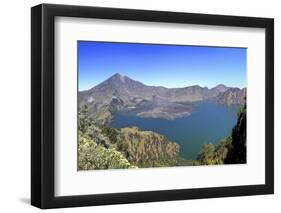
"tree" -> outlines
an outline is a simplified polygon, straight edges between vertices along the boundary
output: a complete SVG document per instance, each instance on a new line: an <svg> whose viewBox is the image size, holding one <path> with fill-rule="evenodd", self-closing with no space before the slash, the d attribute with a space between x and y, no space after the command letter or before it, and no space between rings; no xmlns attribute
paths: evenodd
<svg viewBox="0 0 281 213"><path fill-rule="evenodd" d="M82 132L82 133L86 133L87 129L88 128L90 124L90 120L87 117L88 110L88 106L86 105L84 105L80 111L78 113L78 130Z"/></svg>
<svg viewBox="0 0 281 213"><path fill-rule="evenodd" d="M216 146L213 161L214 159L214 164L224 164L224 162L228 153L229 148L231 144L232 139L230 135L229 137L228 137L224 139Z"/></svg>
<svg viewBox="0 0 281 213"><path fill-rule="evenodd" d="M111 143L115 144L117 141L117 130L113 128L107 126L103 126L102 129L102 133L106 135L109 139Z"/></svg>
<svg viewBox="0 0 281 213"><path fill-rule="evenodd" d="M204 144L201 148L201 149L197 157L197 159L200 163L201 165L205 165L214 164L213 162L215 147L212 143L207 143L209 144Z"/></svg>

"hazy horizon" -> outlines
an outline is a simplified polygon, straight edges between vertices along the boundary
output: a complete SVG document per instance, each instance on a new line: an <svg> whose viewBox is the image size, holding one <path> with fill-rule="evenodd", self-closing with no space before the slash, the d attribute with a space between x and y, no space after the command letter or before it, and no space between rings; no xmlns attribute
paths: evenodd
<svg viewBox="0 0 281 213"><path fill-rule="evenodd" d="M78 87L79 91L88 90L106 80L118 72L121 76L125 76L149 86L162 86L168 88L180 88L197 85L201 87L205 87L212 88L220 84L230 87L246 88L246 48L214 47L195 46L148 44L124 43L100 42L78 41L78 67L79 83Z"/></svg>

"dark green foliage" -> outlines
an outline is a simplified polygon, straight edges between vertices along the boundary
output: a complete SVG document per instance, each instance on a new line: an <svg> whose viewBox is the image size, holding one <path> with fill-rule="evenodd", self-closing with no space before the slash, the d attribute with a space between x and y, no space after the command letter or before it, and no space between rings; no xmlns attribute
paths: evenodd
<svg viewBox="0 0 281 213"><path fill-rule="evenodd" d="M106 126L102 126L102 133L106 135L110 140L111 143L116 143L117 141L117 134L118 134L116 129Z"/></svg>
<svg viewBox="0 0 281 213"><path fill-rule="evenodd" d="M84 105L80 111L78 113L78 130L82 132L83 133L85 133L88 128L90 124L90 120L87 117L88 110L88 106L86 105Z"/></svg>
<svg viewBox="0 0 281 213"><path fill-rule="evenodd" d="M127 142L126 143L123 137L122 138L122 139L117 141L117 149L123 153L124 153L124 155L128 158L130 155L129 150L129 146Z"/></svg>
<svg viewBox="0 0 281 213"><path fill-rule="evenodd" d="M233 138L229 137L225 139L220 142L216 147L214 154L213 160L214 164L224 164L224 162L228 153L228 151L230 147L232 140L232 139Z"/></svg>
<svg viewBox="0 0 281 213"><path fill-rule="evenodd" d="M224 163L229 164L237 164L246 163L246 104L240 111L238 115L238 120L236 125L233 129L232 134L232 142L225 160Z"/></svg>

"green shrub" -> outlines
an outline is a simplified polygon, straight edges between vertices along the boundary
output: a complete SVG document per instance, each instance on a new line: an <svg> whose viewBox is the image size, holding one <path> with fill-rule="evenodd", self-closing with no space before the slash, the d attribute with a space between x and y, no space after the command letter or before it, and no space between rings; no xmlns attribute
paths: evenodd
<svg viewBox="0 0 281 213"><path fill-rule="evenodd" d="M108 149L100 145L99 145L91 139L84 136L80 134L79 136L78 153L78 169L81 170L105 169L112 169L131 168L135 168L135 166L131 165L128 161L121 153L114 149L110 148Z"/></svg>

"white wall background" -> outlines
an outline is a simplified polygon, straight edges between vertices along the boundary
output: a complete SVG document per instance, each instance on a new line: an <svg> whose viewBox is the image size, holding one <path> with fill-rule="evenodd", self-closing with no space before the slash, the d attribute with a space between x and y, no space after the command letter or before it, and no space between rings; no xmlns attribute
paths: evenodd
<svg viewBox="0 0 281 213"><path fill-rule="evenodd" d="M0 38L0 95L1 99L0 110L0 130L1 134L0 159L1 172L0 177L0 212L39 212L40 210L29 205L30 189L30 7L43 2L35 0L23 1L22 0L1 1L0 23L1 29ZM279 70L281 66L279 59L281 52L280 40L281 36L281 15L280 11L281 5L278 0L251 1L239 0L226 1L222 0L198 0L194 1L182 0L109 0L105 1L99 0L55 0L51 1L45 0L44 3L71 4L76 4L94 6L119 7L139 9L162 10L202 13L234 15L269 17L275 17L275 110L275 195L255 196L230 198L208 199L138 204L116 205L97 207L91 207L49 210L53 212L90 212L94 211L103 212L159 212L226 212L230 213L245 212L277 212L281 207L281 146L279 142L281 138L280 130L281 124L281 101L280 90L281 76Z"/></svg>

